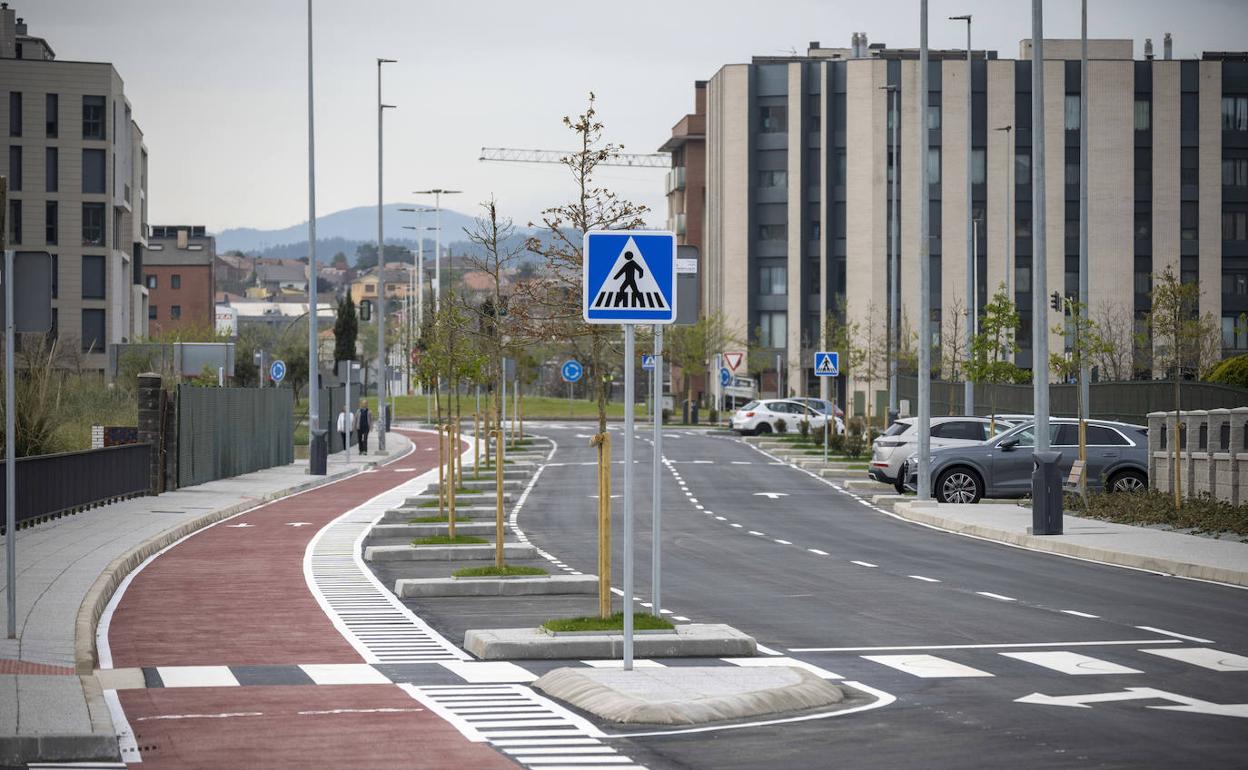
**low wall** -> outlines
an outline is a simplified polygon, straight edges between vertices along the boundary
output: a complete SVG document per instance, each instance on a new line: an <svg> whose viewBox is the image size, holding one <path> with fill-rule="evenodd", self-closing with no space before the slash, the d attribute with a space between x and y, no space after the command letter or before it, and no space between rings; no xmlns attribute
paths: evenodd
<svg viewBox="0 0 1248 770"><path fill-rule="evenodd" d="M1192 410L1178 412L1179 436L1178 472L1181 490L1185 497L1208 494L1233 504L1248 502L1248 406L1230 409ZM1149 477L1152 488L1168 492L1174 490L1175 464L1173 454L1176 412L1153 412L1148 415L1149 437Z"/></svg>

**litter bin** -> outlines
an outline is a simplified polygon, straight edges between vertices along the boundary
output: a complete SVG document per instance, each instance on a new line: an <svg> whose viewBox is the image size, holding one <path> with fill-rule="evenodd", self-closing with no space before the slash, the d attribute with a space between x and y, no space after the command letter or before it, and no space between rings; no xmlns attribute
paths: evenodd
<svg viewBox="0 0 1248 770"><path fill-rule="evenodd" d="M391 421L392 413L389 405L384 403L382 407L384 418L383 420L384 424L384 432L391 432Z"/></svg>
<svg viewBox="0 0 1248 770"><path fill-rule="evenodd" d="M309 449L309 474L314 475L327 475L327 456L328 452L327 431L318 429L311 431L311 437Z"/></svg>
<svg viewBox="0 0 1248 770"><path fill-rule="evenodd" d="M1062 453L1055 451L1038 451L1033 453L1034 467L1032 481L1032 505L1033 521L1031 535L1061 535L1063 531L1063 486L1059 463Z"/></svg>

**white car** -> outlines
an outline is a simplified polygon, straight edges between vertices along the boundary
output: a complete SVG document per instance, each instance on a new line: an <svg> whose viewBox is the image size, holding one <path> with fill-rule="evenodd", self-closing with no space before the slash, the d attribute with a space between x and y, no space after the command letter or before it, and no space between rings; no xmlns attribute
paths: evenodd
<svg viewBox="0 0 1248 770"><path fill-rule="evenodd" d="M904 480L901 476L904 463L909 456L916 452L918 444L917 418L910 417L897 420L874 442L868 475L874 480L893 485L900 493L904 492ZM975 444L989 439L1013 427L1017 422L999 417L995 418L995 431L990 432L991 419L986 417L953 417L931 417L930 441L932 448Z"/></svg>
<svg viewBox="0 0 1248 770"><path fill-rule="evenodd" d="M811 431L824 431L826 416L805 404L789 399L769 399L751 401L734 413L731 420L731 428L742 435L755 435L761 433L783 432L794 433L799 432L799 423L803 420L808 421ZM841 433L844 429L843 424L838 417L832 428ZM783 428L778 427L781 423L785 424Z"/></svg>

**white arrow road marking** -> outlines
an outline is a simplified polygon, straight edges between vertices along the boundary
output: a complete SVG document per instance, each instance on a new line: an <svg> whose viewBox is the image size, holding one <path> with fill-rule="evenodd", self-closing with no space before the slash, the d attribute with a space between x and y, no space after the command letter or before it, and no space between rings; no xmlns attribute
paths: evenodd
<svg viewBox="0 0 1248 770"><path fill-rule="evenodd" d="M1036 693L1018 699L1014 702L1082 708L1092 708L1088 704L1104 702L1157 699L1181 704L1177 706L1148 706L1153 709L1248 718L1248 704L1217 704L1152 688L1143 687L1127 688L1123 691L1064 696L1052 696Z"/></svg>
<svg viewBox="0 0 1248 770"><path fill-rule="evenodd" d="M227 527L234 528L248 528L256 526L248 523L237 523L239 524L227 525Z"/></svg>
<svg viewBox="0 0 1248 770"><path fill-rule="evenodd" d="M754 493L754 496L762 496L767 497L774 500L789 495L787 493L763 492Z"/></svg>
<svg viewBox="0 0 1248 770"><path fill-rule="evenodd" d="M308 522L289 522L285 524L296 528L304 526L309 526L312 524Z"/></svg>

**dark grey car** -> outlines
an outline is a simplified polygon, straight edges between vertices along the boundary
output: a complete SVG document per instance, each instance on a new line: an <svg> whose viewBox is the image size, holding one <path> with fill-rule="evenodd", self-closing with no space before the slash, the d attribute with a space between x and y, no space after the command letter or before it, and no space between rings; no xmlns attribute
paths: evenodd
<svg viewBox="0 0 1248 770"><path fill-rule="evenodd" d="M1034 423L1026 423L982 444L941 448L931 451L932 495L938 502L973 503L983 498L1022 498L1030 493L1033 467L1032 450L1035 445ZM1147 487L1147 427L1109 421L1089 420L1087 424L1087 466L1085 472L1091 490L1129 491ZM1061 454L1059 465L1064 478L1068 474L1078 456L1078 422L1073 419L1055 419L1050 422L1050 447ZM917 457L913 456L906 463L907 486L913 490L917 485Z"/></svg>

